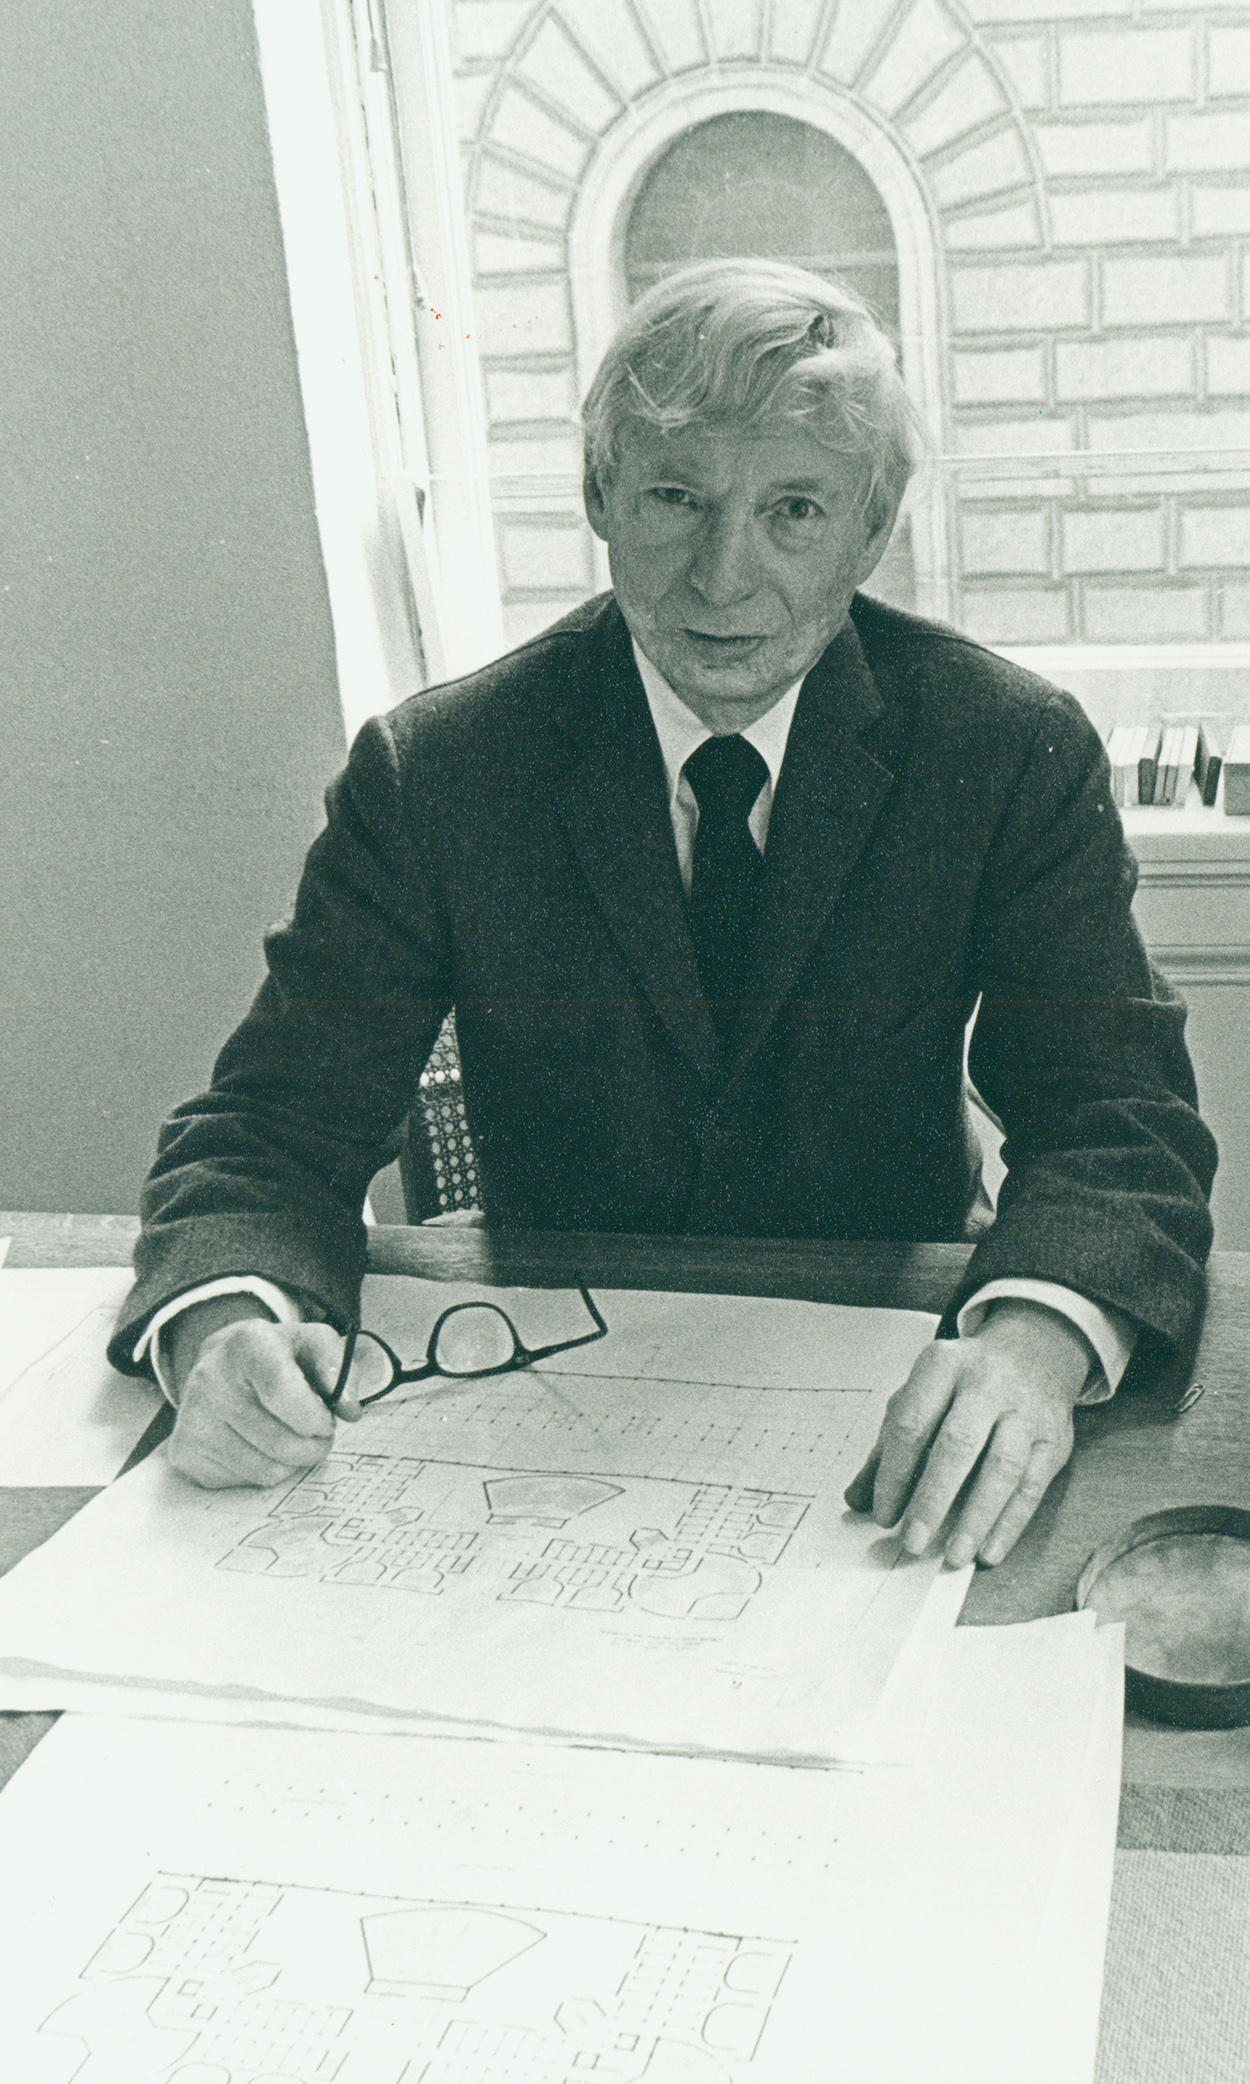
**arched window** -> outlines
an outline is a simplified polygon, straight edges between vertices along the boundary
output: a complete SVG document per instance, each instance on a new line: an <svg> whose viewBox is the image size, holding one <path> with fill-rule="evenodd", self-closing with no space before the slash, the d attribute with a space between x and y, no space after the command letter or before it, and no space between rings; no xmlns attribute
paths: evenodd
<svg viewBox="0 0 1250 2084"><path fill-rule="evenodd" d="M749 256L791 261L819 273L837 275L864 297L897 345L899 334L899 277L894 234L884 202L860 162L833 137L805 122L766 110L718 114L682 132L651 165L638 188L622 232L621 259L630 302L664 276L702 258ZM915 582L908 524L904 520L871 583L871 591L906 608L915 605Z"/></svg>
<svg viewBox="0 0 1250 2084"><path fill-rule="evenodd" d="M762 110L714 116L679 136L649 170L636 197L625 234L624 267L631 301L663 275L700 258L741 255L789 260L821 273L836 272L867 299L888 329L898 331L898 269L893 233L886 207L859 162L832 137L801 121Z"/></svg>

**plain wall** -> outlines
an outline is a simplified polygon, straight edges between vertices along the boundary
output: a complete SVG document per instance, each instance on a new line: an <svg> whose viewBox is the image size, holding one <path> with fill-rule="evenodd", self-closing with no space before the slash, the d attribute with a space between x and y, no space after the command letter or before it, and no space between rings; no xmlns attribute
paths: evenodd
<svg viewBox="0 0 1250 2084"><path fill-rule="evenodd" d="M2 969L8 997L0 1106L0 1207L130 1211L162 1114L205 1081L214 1051L244 1009L261 973L260 930L285 909L344 740L249 0L68 0L64 6L7 10L0 80L0 688L3 692Z"/></svg>

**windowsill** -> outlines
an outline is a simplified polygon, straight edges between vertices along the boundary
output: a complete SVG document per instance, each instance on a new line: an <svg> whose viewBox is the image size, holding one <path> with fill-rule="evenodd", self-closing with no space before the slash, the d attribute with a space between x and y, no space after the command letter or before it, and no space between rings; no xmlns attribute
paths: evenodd
<svg viewBox="0 0 1250 2084"><path fill-rule="evenodd" d="M1184 805L1125 807L1121 813L1128 842L1146 872L1152 862L1250 862L1250 816L1227 815L1223 808L1223 780L1214 806L1206 807L1200 802L1196 785L1192 785Z"/></svg>

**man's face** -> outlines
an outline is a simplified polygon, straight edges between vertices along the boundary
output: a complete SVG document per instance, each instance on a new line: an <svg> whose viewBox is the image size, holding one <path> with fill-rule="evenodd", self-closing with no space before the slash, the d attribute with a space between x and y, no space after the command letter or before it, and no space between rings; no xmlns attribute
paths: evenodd
<svg viewBox="0 0 1250 2084"><path fill-rule="evenodd" d="M853 592L874 568L888 539L894 512L871 525L859 508L864 466L823 447L803 428L777 421L759 428L690 427L669 434L631 422L621 436L617 468L606 488L587 480L587 513L594 531L607 543L614 591L632 635L679 696L714 731L738 731L759 716L811 668L844 622Z"/></svg>

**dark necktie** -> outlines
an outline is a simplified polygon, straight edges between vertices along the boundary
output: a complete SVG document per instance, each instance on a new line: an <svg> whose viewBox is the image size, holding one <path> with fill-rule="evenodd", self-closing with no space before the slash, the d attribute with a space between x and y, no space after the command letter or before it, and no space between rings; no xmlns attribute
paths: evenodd
<svg viewBox="0 0 1250 2084"><path fill-rule="evenodd" d="M707 739L685 762L683 770L698 804L699 816L693 851L689 917L701 979L722 1041L735 1019L747 964L756 888L763 863L749 828L748 816L768 776L767 764L758 751L739 735Z"/></svg>

